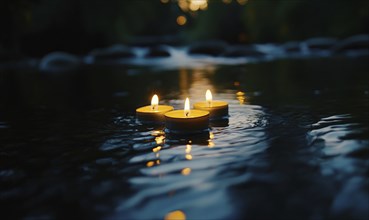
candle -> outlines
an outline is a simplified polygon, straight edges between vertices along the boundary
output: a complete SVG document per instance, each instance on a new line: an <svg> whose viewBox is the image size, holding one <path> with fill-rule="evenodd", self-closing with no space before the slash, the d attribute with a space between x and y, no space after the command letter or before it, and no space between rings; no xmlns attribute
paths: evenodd
<svg viewBox="0 0 369 220"><path fill-rule="evenodd" d="M184 110L178 110L172 111L165 113L165 126L169 132L176 133L195 133L202 132L208 130L209 126L209 112L201 110L191 110L189 100L190 99L186 98Z"/></svg>
<svg viewBox="0 0 369 220"><path fill-rule="evenodd" d="M217 119L225 117L229 116L228 115L228 103L223 101L216 101L212 100L212 95L210 90L207 90L206 93L206 101L204 101L198 102L194 104L194 109L209 111L211 120L212 119Z"/></svg>
<svg viewBox="0 0 369 220"><path fill-rule="evenodd" d="M152 98L150 106L146 106L142 107L136 109L136 115L139 120L143 122L164 122L164 115L165 113L173 110L174 109L172 106L164 105L159 105L159 99L157 95L155 94Z"/></svg>

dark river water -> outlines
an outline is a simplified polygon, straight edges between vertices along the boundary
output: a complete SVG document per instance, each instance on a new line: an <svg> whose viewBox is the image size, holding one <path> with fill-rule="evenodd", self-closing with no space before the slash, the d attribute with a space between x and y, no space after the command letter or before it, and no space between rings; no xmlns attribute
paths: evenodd
<svg viewBox="0 0 369 220"><path fill-rule="evenodd" d="M126 65L122 66L92 65L67 73L48 73L30 70L0 70L0 195L1 219L164 219L166 215L174 211L179 211L190 219L368 219L369 207L369 79L367 58L348 59L336 57L332 58L299 60L294 59L239 65L203 65L198 67L167 70L154 69L149 66ZM168 104L182 110L185 97L190 97L191 103L204 99L206 89L212 89L214 99L228 101L230 120L212 124L210 132L203 135L184 137L170 136L164 132L164 126L142 125L135 120L135 108L148 105L154 92L159 95L161 104Z"/></svg>

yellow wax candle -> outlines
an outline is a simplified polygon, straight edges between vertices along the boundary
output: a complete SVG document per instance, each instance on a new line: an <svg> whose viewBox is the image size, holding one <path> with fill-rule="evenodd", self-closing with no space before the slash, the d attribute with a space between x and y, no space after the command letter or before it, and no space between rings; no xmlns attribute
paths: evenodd
<svg viewBox="0 0 369 220"><path fill-rule="evenodd" d="M228 103L223 101L216 101L212 100L212 95L210 90L207 90L206 93L206 101L198 102L194 104L194 109L209 111L210 115L210 118L214 119L215 118L220 118L228 116Z"/></svg>
<svg viewBox="0 0 369 220"><path fill-rule="evenodd" d="M175 109L171 106L165 105L159 105L159 99L157 95L155 94L152 98L150 106L146 106L142 107L136 109L136 116L140 121L145 122L164 122L164 114Z"/></svg>
<svg viewBox="0 0 369 220"><path fill-rule="evenodd" d="M209 112L200 110L191 110L189 106L189 100L190 99L186 98L184 110L177 110L165 113L165 126L170 132L177 133L194 133L204 131L209 128Z"/></svg>

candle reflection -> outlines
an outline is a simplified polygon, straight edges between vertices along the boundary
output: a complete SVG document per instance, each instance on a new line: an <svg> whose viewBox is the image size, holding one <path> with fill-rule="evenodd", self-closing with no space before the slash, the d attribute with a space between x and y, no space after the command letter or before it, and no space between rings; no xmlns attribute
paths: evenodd
<svg viewBox="0 0 369 220"><path fill-rule="evenodd" d="M215 146L214 142L212 141L214 138L214 134L211 132L209 132L208 147L211 148Z"/></svg>
<svg viewBox="0 0 369 220"><path fill-rule="evenodd" d="M155 162L153 161L148 161L146 164L147 167L151 167L155 165Z"/></svg>
<svg viewBox="0 0 369 220"><path fill-rule="evenodd" d="M191 154L192 146L189 144L186 145L186 148L185 152L186 152L185 158L188 160L192 160L192 158L193 158Z"/></svg>
<svg viewBox="0 0 369 220"><path fill-rule="evenodd" d="M186 220L186 217L185 213L180 210L177 210L175 211L170 212L165 216L164 220Z"/></svg>
<svg viewBox="0 0 369 220"><path fill-rule="evenodd" d="M165 137L162 135L160 136L155 137L155 141L157 145L162 145L164 142Z"/></svg>
<svg viewBox="0 0 369 220"><path fill-rule="evenodd" d="M191 168L184 168L183 170L182 168L181 174L185 176L189 175L191 172Z"/></svg>
<svg viewBox="0 0 369 220"><path fill-rule="evenodd" d="M165 138L164 133L162 130L155 130L151 132L151 135L155 137L155 142L157 146L152 149L152 151L155 155L155 160L147 162L146 165L147 167L151 167L155 165L155 164L158 165L160 164L160 155L159 153L162 148L162 146L164 143Z"/></svg>
<svg viewBox="0 0 369 220"><path fill-rule="evenodd" d="M241 105L246 104L247 104L247 100L244 92L240 91L239 91L236 93L237 99Z"/></svg>

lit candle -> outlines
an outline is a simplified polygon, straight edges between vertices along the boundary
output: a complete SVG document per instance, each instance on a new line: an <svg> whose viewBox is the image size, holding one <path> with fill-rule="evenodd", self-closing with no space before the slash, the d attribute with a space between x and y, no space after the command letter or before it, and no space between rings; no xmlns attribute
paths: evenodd
<svg viewBox="0 0 369 220"><path fill-rule="evenodd" d="M198 102L194 104L194 109L202 110L211 112L210 113L210 118L214 119L226 117L228 116L228 103L223 101L218 101L212 100L212 95L210 90L207 90L206 93L206 101L204 101Z"/></svg>
<svg viewBox="0 0 369 220"><path fill-rule="evenodd" d="M191 110L189 100L190 99L186 98L184 110L178 110L172 111L165 113L165 126L169 132L176 133L195 133L202 132L208 130L209 126L209 112L201 110Z"/></svg>
<svg viewBox="0 0 369 220"><path fill-rule="evenodd" d="M172 106L164 105L159 105L159 99L157 95L155 94L152 98L150 106L146 106L136 109L136 115L139 120L143 122L164 122L164 115L165 113L173 110L174 109Z"/></svg>

